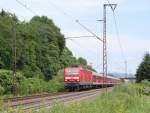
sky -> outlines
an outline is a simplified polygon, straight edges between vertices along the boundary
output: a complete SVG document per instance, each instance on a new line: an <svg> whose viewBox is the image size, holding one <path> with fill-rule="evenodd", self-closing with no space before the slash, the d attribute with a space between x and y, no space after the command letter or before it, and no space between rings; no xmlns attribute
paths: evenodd
<svg viewBox="0 0 150 113"><path fill-rule="evenodd" d="M107 29L108 63L108 72L112 72L125 73L125 65L124 61L127 60L128 72L129 73L135 74L138 67L143 58L143 57L146 52L150 52L150 22L150 0L109 0L111 4L112 3L116 3L117 7L115 10L115 20L113 14L113 13L110 7L107 7ZM96 20L103 20L103 4L109 2L106 0L54 0L56 1L50 0L17 0L23 3L25 7L20 4L15 0L0 0L0 9L3 9L12 13L15 13L21 21L29 21L35 14L41 16L47 16L54 21L55 24L61 29L61 33L66 37L90 36L92 35L75 22L75 20L78 20L84 25L101 38L103 37L103 23ZM66 39L66 45L72 52L76 57L83 57L87 59L89 65L92 65L98 72L102 72L102 42L93 37L87 37L89 38ZM117 26L118 32L116 32L115 21ZM26 7L33 11L26 10Z"/></svg>

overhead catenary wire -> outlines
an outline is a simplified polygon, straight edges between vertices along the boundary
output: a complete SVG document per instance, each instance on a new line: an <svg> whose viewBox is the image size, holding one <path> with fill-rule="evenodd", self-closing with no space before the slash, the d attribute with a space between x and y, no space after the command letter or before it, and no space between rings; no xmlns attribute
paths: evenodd
<svg viewBox="0 0 150 113"><path fill-rule="evenodd" d="M94 37L99 40L103 43L104 43L103 39L102 39L99 37L92 31L87 27L81 23L78 19L65 12L60 8L55 5L54 3L50 2L53 7L54 7L61 12L66 16L72 19L79 25L83 28L88 32L93 35L91 36ZM79 36L77 37L76 38L81 38L85 37L83 36ZM72 37L72 38L74 39L76 37ZM71 37L69 37L70 39ZM49 1L50 1L51 0L49 0ZM88 37L89 37L89 36L88 35Z"/></svg>
<svg viewBox="0 0 150 113"><path fill-rule="evenodd" d="M119 31L117 22L116 15L114 11L114 8L110 5L111 8L113 12L113 17L116 31L116 34L119 45L121 52L121 54L124 59L124 61L127 61L125 56L123 47L121 41ZM108 4L110 4L110 2L111 1L107 0Z"/></svg>
<svg viewBox="0 0 150 113"><path fill-rule="evenodd" d="M79 20L65 12L61 9L61 11L59 7L56 6L58 5L53 4L54 8L55 6L57 10L58 10L66 16L72 19L79 25L91 34L92 34L92 37L94 37L101 41L102 43L103 41L104 40L100 39L100 37L99 37L88 28L84 25L82 24L81 23ZM18 0L16 0L21 6L25 8L33 14L36 15L38 15L36 12L29 7L26 7L28 6L24 4ZM51 32L53 32L52 30ZM51 1L51 3L52 3L52 2ZM86 47L86 49L87 49L87 48Z"/></svg>
<svg viewBox="0 0 150 113"><path fill-rule="evenodd" d="M76 18L71 15L67 13L61 8L59 7L51 1L49 0L48 1L51 6L52 6L61 13L66 16L72 19L72 20L76 20L74 19Z"/></svg>
<svg viewBox="0 0 150 113"><path fill-rule="evenodd" d="M97 36L95 35L97 34L95 34L87 28L85 26L78 21L80 20L76 20L76 21L79 25L83 27L89 32L94 35L92 36L81 36L75 38L79 38L91 37L95 37L99 38L99 40L101 39ZM37 13L28 7L26 7L28 6L24 4L18 0L15 1L17 2L22 6L32 13L38 15ZM66 13L54 4L51 2L50 3L52 4L64 14L68 16L73 18L74 19L76 18L74 17L73 17L70 15ZM74 38L76 37L67 37L70 38Z"/></svg>
<svg viewBox="0 0 150 113"><path fill-rule="evenodd" d="M125 60L126 60L125 53L124 55L124 50L122 45L119 33L119 31L116 18L115 13L113 13L114 17L113 15L114 19L115 26L117 38L120 48L122 56L124 59Z"/></svg>
<svg viewBox="0 0 150 113"><path fill-rule="evenodd" d="M26 7L28 6L24 4L18 0L15 0L16 2L20 4L20 5L26 9L34 15L37 15L38 17L38 13L31 9L32 8ZM52 29L51 32L52 33L54 33L55 35L56 31L55 33Z"/></svg>
<svg viewBox="0 0 150 113"><path fill-rule="evenodd" d="M15 0L16 2L22 6L33 14L35 15L39 15L38 14L25 4L24 4L18 0Z"/></svg>
<svg viewBox="0 0 150 113"><path fill-rule="evenodd" d="M83 28L94 36L99 40L103 42L103 40L90 30L84 25L79 22L79 20L76 20L77 23Z"/></svg>
<svg viewBox="0 0 150 113"><path fill-rule="evenodd" d="M72 39L70 41L74 42L77 46L78 44L78 47L83 48L84 48L90 52L90 53L95 54L93 55L98 57L98 54L94 51L88 48L86 48L82 45L76 41Z"/></svg>
<svg viewBox="0 0 150 113"><path fill-rule="evenodd" d="M72 19L79 25L83 28L88 32L94 36L92 37L95 37L99 40L103 42L103 40L94 33L88 28L79 21L80 20L75 17L67 13L59 7L49 0L49 3L54 7L60 12L64 14L66 16Z"/></svg>
<svg viewBox="0 0 150 113"><path fill-rule="evenodd" d="M70 36L66 37L66 39L79 38L85 38L96 37L94 36L75 36L69 37Z"/></svg>
<svg viewBox="0 0 150 113"><path fill-rule="evenodd" d="M80 21L71 15L63 11L61 8L57 7L57 5L56 5L52 2L49 0L49 3L52 5L58 10L66 16L71 18L79 25L91 34L94 36L92 37L95 37L99 40L103 42L103 40L94 33L88 28L84 25L83 24L82 25ZM28 6L24 4L18 0L14 0L33 14L35 15L39 15L29 7L26 7Z"/></svg>
<svg viewBox="0 0 150 113"><path fill-rule="evenodd" d="M116 35L119 45L121 52L121 56L123 57L125 66L125 73L127 77L127 69L128 71L127 66L127 59L126 59L124 50L122 45L120 36L117 22L116 15L114 11L114 10L116 7L113 8L111 5L109 0L107 0L108 4L110 4L110 6L113 12L114 26L115 24Z"/></svg>
<svg viewBox="0 0 150 113"><path fill-rule="evenodd" d="M19 14L18 17L19 19L19 17L23 19L23 22L25 20L25 16ZM15 12L13 9L10 9L10 12ZM8 11L9 12L7 9L3 8L1 8L5 11Z"/></svg>
<svg viewBox="0 0 150 113"><path fill-rule="evenodd" d="M124 60L125 68L125 72L126 78L128 73L127 64L127 59L126 59L124 50L122 45L120 36L118 26L115 12L113 11L114 22L116 31L117 38L121 52L121 54Z"/></svg>

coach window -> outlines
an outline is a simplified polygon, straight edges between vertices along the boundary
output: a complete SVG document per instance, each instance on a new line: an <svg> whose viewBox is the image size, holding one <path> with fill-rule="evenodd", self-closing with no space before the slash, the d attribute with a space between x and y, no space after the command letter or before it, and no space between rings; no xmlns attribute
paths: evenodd
<svg viewBox="0 0 150 113"><path fill-rule="evenodd" d="M93 76L93 80L96 80L96 76Z"/></svg>

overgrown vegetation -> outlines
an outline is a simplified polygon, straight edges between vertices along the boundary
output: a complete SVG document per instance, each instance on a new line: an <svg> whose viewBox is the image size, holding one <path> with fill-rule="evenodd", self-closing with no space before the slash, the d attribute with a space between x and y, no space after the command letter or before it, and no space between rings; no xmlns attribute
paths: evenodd
<svg viewBox="0 0 150 113"><path fill-rule="evenodd" d="M143 80L141 83L141 84L143 88L143 94L148 95L150 95L150 81L146 80Z"/></svg>
<svg viewBox="0 0 150 113"><path fill-rule="evenodd" d="M137 68L136 79L137 82L141 82L143 80L150 80L150 54L148 53L146 53L141 64L140 63L138 70Z"/></svg>
<svg viewBox="0 0 150 113"><path fill-rule="evenodd" d="M53 77L53 79L47 82L46 83L43 79L35 78L28 78L24 77L21 73L17 73L16 77L17 79L16 86L17 84L17 90L16 88L17 94L22 95L27 95L39 93L46 92L55 92L64 91L65 89L64 90L63 74L63 70L60 70L57 74L57 75ZM0 95L4 94L8 94L5 96L11 96L12 86L12 80L13 76L12 75L12 71L5 70L1 70L0 73L0 84L1 82L0 91Z"/></svg>
<svg viewBox="0 0 150 113"><path fill-rule="evenodd" d="M68 106L62 105L57 105L53 108L48 111L44 110L39 113L45 112L50 113L149 113L150 109L149 103L146 97L142 95L142 90L140 85L121 85L123 86L119 86L115 87L111 93L100 95L102 96L96 97L98 98L94 101L85 102L75 103Z"/></svg>
<svg viewBox="0 0 150 113"><path fill-rule="evenodd" d="M126 84L124 85L120 85L115 87L112 92L106 93L108 94L103 94L99 96L94 100L91 100L83 102L78 102L67 105L61 104L60 103L49 109L45 109L35 112L37 111L32 111L29 113L149 113L150 109L150 100L148 100L146 96L143 95L143 88L141 84ZM19 112L20 113L22 112L18 110Z"/></svg>
<svg viewBox="0 0 150 113"><path fill-rule="evenodd" d="M92 69L91 67L87 65L87 61L83 58L78 58L80 59L75 58L72 53L65 45L65 39L59 28L53 23L53 21L45 16L40 17L38 16L33 17L29 22L21 21L19 21L17 17L13 14L6 12L3 9L0 13L0 69L0 87L1 93L7 94L12 93L12 79L13 75L11 70L13 69L14 49L15 45L16 47L16 65L17 75L16 82L17 89L19 89L16 93L20 94L24 94L29 93L29 94L46 91L51 91L56 90L55 87L62 87L64 86L62 85L60 86L55 80L55 76L57 76L58 71L64 67L67 67L73 65L80 65L86 68ZM53 86L53 84L57 85L59 86ZM61 89L58 88L57 92ZM17 77L19 76L20 78Z"/></svg>

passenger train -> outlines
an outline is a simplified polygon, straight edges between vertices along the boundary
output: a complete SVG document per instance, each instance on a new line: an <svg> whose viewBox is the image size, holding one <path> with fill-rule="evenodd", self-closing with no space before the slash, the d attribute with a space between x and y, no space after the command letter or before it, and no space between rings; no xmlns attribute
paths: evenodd
<svg viewBox="0 0 150 113"><path fill-rule="evenodd" d="M115 85L120 83L120 79L119 78L107 75L108 76L103 76L103 74L98 73L87 69L83 69L83 68L79 66L77 67L68 67L64 68L64 76L65 88L71 90L77 90L90 88L94 88L107 87Z"/></svg>

